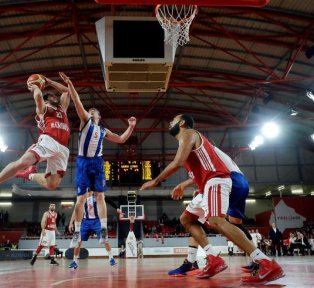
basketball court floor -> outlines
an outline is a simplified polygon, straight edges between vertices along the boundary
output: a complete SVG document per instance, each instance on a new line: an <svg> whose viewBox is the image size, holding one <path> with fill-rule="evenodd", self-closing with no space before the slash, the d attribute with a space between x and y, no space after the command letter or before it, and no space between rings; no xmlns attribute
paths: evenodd
<svg viewBox="0 0 314 288"><path fill-rule="evenodd" d="M113 287L122 288L127 287L131 288L136 287L160 287L174 288L191 287L242 287L240 279L241 275L240 266L247 264L248 258L241 256L225 256L224 259L229 265L228 269L210 279L197 279L193 277L168 277L167 271L180 266L184 258L178 257L134 259L117 259L118 265L110 267L107 259L96 259L80 260L78 270L72 270L67 267L69 260L65 259L58 259L60 266L49 266L50 261L42 259L38 259L34 266L30 266L29 260L13 261L6 261L0 262L0 287L21 287L25 288L32 287L57 287L64 288L73 287L77 288L96 287ZM308 287L314 287L314 256L295 256L293 257L277 257L278 261L285 270L286 276L267 285L267 287L291 287L295 288ZM201 257L198 261L202 265L204 265L204 261ZM250 285L246 285L243 287L257 287Z"/></svg>

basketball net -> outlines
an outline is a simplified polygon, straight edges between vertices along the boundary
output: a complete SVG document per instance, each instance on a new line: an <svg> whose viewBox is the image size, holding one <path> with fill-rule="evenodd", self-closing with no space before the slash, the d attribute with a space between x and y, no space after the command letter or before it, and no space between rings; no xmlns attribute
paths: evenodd
<svg viewBox="0 0 314 288"><path fill-rule="evenodd" d="M130 216L129 218L130 222L130 231L133 231L134 227L135 217L134 216Z"/></svg>
<svg viewBox="0 0 314 288"><path fill-rule="evenodd" d="M173 45L176 49L179 45L182 46L186 44L190 41L189 33L190 26L197 13L197 5L157 5L155 9L156 17L163 29L164 29L165 35L164 41L168 44Z"/></svg>

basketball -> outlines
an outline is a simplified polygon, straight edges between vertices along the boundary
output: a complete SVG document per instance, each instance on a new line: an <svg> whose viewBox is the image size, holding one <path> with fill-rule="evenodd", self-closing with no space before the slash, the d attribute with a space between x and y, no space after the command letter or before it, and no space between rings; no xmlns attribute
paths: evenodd
<svg viewBox="0 0 314 288"><path fill-rule="evenodd" d="M45 87L46 82L43 76L39 74L32 74L27 80L27 85L30 84L37 85L35 86L39 87L42 91Z"/></svg>

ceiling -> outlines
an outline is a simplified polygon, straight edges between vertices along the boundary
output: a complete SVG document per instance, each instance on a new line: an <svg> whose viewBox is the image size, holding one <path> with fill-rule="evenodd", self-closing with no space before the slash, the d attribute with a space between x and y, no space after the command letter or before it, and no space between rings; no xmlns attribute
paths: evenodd
<svg viewBox="0 0 314 288"><path fill-rule="evenodd" d="M91 0L87 1L74 0L62 1L0 1L0 7L0 129L11 129L18 128L29 129L32 136L34 128L34 101L26 86L26 80L31 74L38 73L59 81L58 72L63 71L72 79L86 107L96 106L100 108L103 124L113 131L123 131L126 126L126 120L131 114L137 117L138 123L136 131L141 133L141 143L146 140L150 133L166 130L168 120L183 111L192 115L196 121L197 126L207 130L216 129L228 132L228 129L245 129L259 124L262 117L281 119L287 123L296 135L295 139L305 148L314 151L313 144L306 140L313 130L314 104L305 94L314 89L314 0L270 0L269 4L262 8L246 7L199 7L197 15L192 24L189 44L177 49L168 91L164 93L107 93L105 87L99 57L99 51L94 22L105 16L130 16L141 17L154 15L154 5L101 5ZM78 119L72 104L68 114L73 127L78 127ZM292 108L298 112L297 116L289 116ZM116 119L114 127L110 119ZM221 146L229 145L221 142Z"/></svg>

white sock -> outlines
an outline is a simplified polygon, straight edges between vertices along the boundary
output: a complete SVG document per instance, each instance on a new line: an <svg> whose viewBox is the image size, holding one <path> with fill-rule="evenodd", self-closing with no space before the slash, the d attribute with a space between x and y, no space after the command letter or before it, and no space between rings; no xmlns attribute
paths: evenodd
<svg viewBox="0 0 314 288"><path fill-rule="evenodd" d="M214 249L212 245L210 244L209 244L203 248L207 256L210 255L217 256L218 254Z"/></svg>
<svg viewBox="0 0 314 288"><path fill-rule="evenodd" d="M73 261L77 263L78 261L78 256L74 255L73 260Z"/></svg>
<svg viewBox="0 0 314 288"><path fill-rule="evenodd" d="M257 248L258 249L256 249L250 254L250 258L251 257L253 261L256 260L266 259L270 261L272 260L264 254L261 250Z"/></svg>
<svg viewBox="0 0 314 288"><path fill-rule="evenodd" d="M193 246L189 246L188 249L188 255L187 259L190 263L194 263L196 261L197 253L198 248Z"/></svg>
<svg viewBox="0 0 314 288"><path fill-rule="evenodd" d="M102 228L107 228L107 218L102 218L100 219L101 227Z"/></svg>
<svg viewBox="0 0 314 288"><path fill-rule="evenodd" d="M80 232L81 222L74 221L76 222L74 222L75 226L75 232Z"/></svg>

